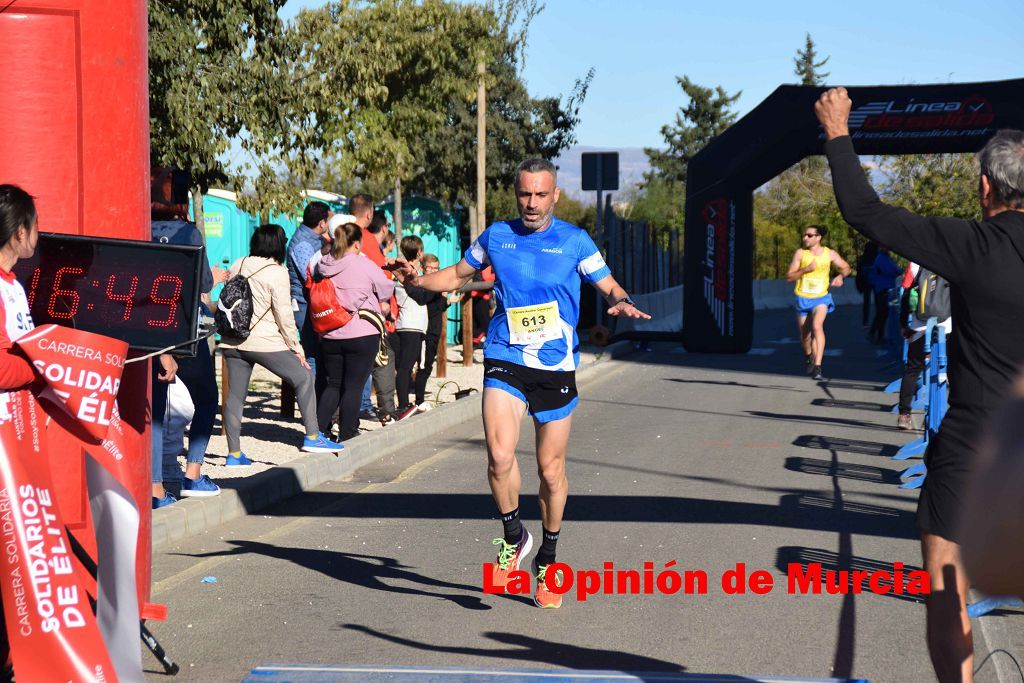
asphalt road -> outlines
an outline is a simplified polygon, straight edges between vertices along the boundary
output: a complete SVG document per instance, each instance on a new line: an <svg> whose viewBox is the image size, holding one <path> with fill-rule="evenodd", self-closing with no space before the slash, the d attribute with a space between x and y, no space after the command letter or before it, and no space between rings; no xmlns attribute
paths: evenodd
<svg viewBox="0 0 1024 683"><path fill-rule="evenodd" d="M828 319L827 383L802 376L802 358L789 312L759 313L754 352L741 356L697 356L666 344L607 365L603 376L582 386L569 457L570 496L558 559L581 569L642 569L644 562L707 573L707 594L593 595L583 602L570 592L560 610L538 610L529 597L488 595L482 592L482 565L495 557L491 541L502 532L486 483L482 429L476 420L359 471L352 481L332 483L264 513L225 525L154 556L153 600L170 606L169 621L149 625L183 670L174 681L238 681L256 665L271 663L595 669L627 671L864 678L874 681L932 681L924 641L924 606L909 595L795 595L787 592L787 566L820 562L825 569L888 570L898 561L913 569L921 562L912 518L917 494L896 488L902 464L888 458L909 437L895 429L895 417L887 412L895 397L879 390L894 374L861 335L859 312L847 306ZM519 457L524 479L523 518L536 537L539 533L532 429L525 421ZM738 563L768 572L776 585L766 595L724 593L719 578ZM167 681L149 655L143 653L151 681ZM1001 617L1019 638L1024 614ZM978 680L996 680L990 663Z"/></svg>

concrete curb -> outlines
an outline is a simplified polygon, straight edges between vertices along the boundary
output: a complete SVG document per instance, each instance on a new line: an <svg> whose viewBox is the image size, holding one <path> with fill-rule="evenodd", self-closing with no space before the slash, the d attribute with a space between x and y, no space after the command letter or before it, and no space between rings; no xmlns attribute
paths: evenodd
<svg viewBox="0 0 1024 683"><path fill-rule="evenodd" d="M249 477L222 481L220 495L208 498L186 498L152 513L152 550L157 551L185 538L191 537L231 520L253 513L327 482L344 478L366 464L481 414L481 402L478 395L466 400L458 400L431 411L424 418L413 418L381 430L367 433L347 441L342 456L320 453L301 456L287 463ZM578 382L583 385L601 363L632 353L632 342L620 341L597 353L581 352L580 367L577 373Z"/></svg>

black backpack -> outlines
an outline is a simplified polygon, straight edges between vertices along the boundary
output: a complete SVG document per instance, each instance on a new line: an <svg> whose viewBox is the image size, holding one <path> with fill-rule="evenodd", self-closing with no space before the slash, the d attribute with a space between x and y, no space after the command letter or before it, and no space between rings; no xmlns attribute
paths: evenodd
<svg viewBox="0 0 1024 683"><path fill-rule="evenodd" d="M215 317L217 331L221 336L244 340L247 339L253 326L253 304L251 288L247 280L271 264L267 264L248 276L236 275L227 280L222 289L218 301ZM257 321L257 323L270 311L269 307Z"/></svg>
<svg viewBox="0 0 1024 683"><path fill-rule="evenodd" d="M918 293L915 315L920 320L925 321L930 318L935 317L940 323L951 317L950 288L948 281L928 269L921 267L916 277L916 286Z"/></svg>

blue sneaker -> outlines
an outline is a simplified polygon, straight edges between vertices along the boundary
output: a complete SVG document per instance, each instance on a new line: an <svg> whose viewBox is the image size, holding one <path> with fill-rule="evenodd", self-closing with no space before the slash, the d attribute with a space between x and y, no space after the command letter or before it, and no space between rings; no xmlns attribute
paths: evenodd
<svg viewBox="0 0 1024 683"><path fill-rule="evenodd" d="M305 437L304 442L300 450L306 452L313 452L336 453L344 449L344 444L338 443L329 440L319 431L316 438Z"/></svg>
<svg viewBox="0 0 1024 683"><path fill-rule="evenodd" d="M225 466L245 466L252 465L253 461L250 459L242 452L236 457L229 454L226 459Z"/></svg>
<svg viewBox="0 0 1024 683"><path fill-rule="evenodd" d="M183 497L206 497L215 496L220 493L220 487L215 484L207 475L202 475L199 479L195 480L185 477L182 478L180 495Z"/></svg>
<svg viewBox="0 0 1024 683"><path fill-rule="evenodd" d="M178 501L172 494L166 492L163 498L152 497L152 509L157 509L168 506Z"/></svg>

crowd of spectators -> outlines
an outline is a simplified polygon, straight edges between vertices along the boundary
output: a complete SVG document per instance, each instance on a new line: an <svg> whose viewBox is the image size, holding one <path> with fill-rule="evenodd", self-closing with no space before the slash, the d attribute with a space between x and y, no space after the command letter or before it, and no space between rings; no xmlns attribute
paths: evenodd
<svg viewBox="0 0 1024 683"><path fill-rule="evenodd" d="M245 279L251 292L252 320L247 338L220 337L226 382L223 421L228 444L226 467L246 467L253 462L241 449L242 416L254 366L260 365L293 388L304 430L301 451L340 453L344 441L359 435L361 419L377 421L386 426L431 408L425 392L446 322L447 307L461 296L457 293L441 294L399 285L385 265L396 240L385 211L374 209L372 198L362 193L349 199L348 213L334 213L327 204L314 200L305 207L300 225L288 240L282 227L270 223L254 230L248 255L224 270L205 266L202 313L209 316L209 293L213 287L237 275ZM161 355L153 370L153 415L153 447L153 508L174 504L179 496L215 496L221 489L201 472L219 404L213 357L202 347L194 359ZM318 333L314 328L309 285L324 279L331 281L338 303L353 315L345 325ZM178 217L171 221L154 222L154 241L201 244L203 239L195 225ZM440 269L438 256L424 252L421 238L411 235L402 238L398 254L427 274ZM474 312L486 321L490 308L474 306ZM184 451L187 455L185 472L180 468L178 457ZM478 294L472 301L489 302ZM183 441L188 424L188 445Z"/></svg>

